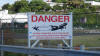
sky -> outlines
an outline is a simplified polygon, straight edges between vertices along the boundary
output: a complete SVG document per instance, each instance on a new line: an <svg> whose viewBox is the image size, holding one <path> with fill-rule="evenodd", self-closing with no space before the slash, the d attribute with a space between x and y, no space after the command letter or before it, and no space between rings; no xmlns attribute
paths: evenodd
<svg viewBox="0 0 100 56"><path fill-rule="evenodd" d="M17 0L0 0L0 7L1 7L5 4L10 3L8 4L12 4ZM48 0L43 0L46 1ZM27 0L29 1L31 0Z"/></svg>
<svg viewBox="0 0 100 56"><path fill-rule="evenodd" d="M0 0L0 7L1 7L5 4L7 3L11 4L15 2L17 0Z"/></svg>

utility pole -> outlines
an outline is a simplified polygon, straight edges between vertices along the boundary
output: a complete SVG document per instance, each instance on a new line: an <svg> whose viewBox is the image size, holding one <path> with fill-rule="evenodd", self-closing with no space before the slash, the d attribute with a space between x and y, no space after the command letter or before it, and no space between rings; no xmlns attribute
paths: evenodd
<svg viewBox="0 0 100 56"><path fill-rule="evenodd" d="M1 42L2 46L4 43L4 32L2 27L1 32L1 40L2 44ZM1 55L0 56L4 56L4 51L1 51Z"/></svg>
<svg viewBox="0 0 100 56"><path fill-rule="evenodd" d="M2 18L1 20L2 16L0 19L0 24L1 36L1 43L3 46L3 41L4 43L3 39L4 41L4 34L2 33L4 33L2 25ZM2 50L0 56L4 56L4 52Z"/></svg>

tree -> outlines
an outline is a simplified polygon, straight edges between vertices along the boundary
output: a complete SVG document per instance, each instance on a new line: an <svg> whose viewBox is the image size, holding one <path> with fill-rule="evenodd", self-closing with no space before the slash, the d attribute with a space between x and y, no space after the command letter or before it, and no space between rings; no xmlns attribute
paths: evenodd
<svg viewBox="0 0 100 56"><path fill-rule="evenodd" d="M64 12L65 12L67 8L67 4L65 2L63 5Z"/></svg>
<svg viewBox="0 0 100 56"><path fill-rule="evenodd" d="M30 9L28 5L28 1L24 0L20 0L22 1L16 1L13 6L15 12L26 12L30 11Z"/></svg>
<svg viewBox="0 0 100 56"><path fill-rule="evenodd" d="M89 8L92 12L95 11L96 11L96 6L90 6Z"/></svg>
<svg viewBox="0 0 100 56"><path fill-rule="evenodd" d="M67 2L67 0L52 0L52 2L62 3Z"/></svg>
<svg viewBox="0 0 100 56"><path fill-rule="evenodd" d="M33 0L29 3L29 7L30 7L32 12L37 11L45 10L49 10L51 7L46 3L41 0Z"/></svg>
<svg viewBox="0 0 100 56"><path fill-rule="evenodd" d="M2 7L3 10L6 10L4 9L9 10L9 13L14 13L14 12L13 8L14 10L13 5L11 5L7 3L8 4L4 4Z"/></svg>
<svg viewBox="0 0 100 56"><path fill-rule="evenodd" d="M67 0L62 0L62 3L67 3L69 1Z"/></svg>
<svg viewBox="0 0 100 56"><path fill-rule="evenodd" d="M5 3L2 7L2 9L7 9L8 10L10 6L8 2L6 5Z"/></svg>
<svg viewBox="0 0 100 56"><path fill-rule="evenodd" d="M55 10L62 10L62 7L58 5L56 5L52 8Z"/></svg>

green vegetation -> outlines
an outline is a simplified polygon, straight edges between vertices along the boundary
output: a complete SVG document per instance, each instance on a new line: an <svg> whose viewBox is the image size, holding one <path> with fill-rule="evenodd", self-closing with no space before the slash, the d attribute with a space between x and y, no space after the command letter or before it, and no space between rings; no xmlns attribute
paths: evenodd
<svg viewBox="0 0 100 56"><path fill-rule="evenodd" d="M67 2L69 0L52 0L52 2L63 3Z"/></svg>
<svg viewBox="0 0 100 56"><path fill-rule="evenodd" d="M47 11L51 9L51 7L47 4L41 0L34 0L30 2L29 5L31 9L31 11L32 11L35 12L33 11L37 12L45 10Z"/></svg>
<svg viewBox="0 0 100 56"><path fill-rule="evenodd" d="M74 46L86 45L84 46L88 47L100 47L99 42L100 44L100 35L87 35L85 36L75 36L73 42Z"/></svg>
<svg viewBox="0 0 100 56"><path fill-rule="evenodd" d="M87 47L100 47L99 42L100 44L100 35L85 35L83 36L75 36L73 37L73 41L74 47L79 47L81 45L85 45ZM12 45L18 45L22 46L20 45L24 46L22 45L27 46L27 36L23 39L19 38L21 39L17 39L9 40L9 44ZM56 45L63 42L59 40L60 41L56 40L51 40L49 41L52 48L53 47L58 46ZM48 40L45 40L41 41L43 40L39 41L43 43L47 46L48 46ZM6 42L8 42L7 40Z"/></svg>
<svg viewBox="0 0 100 56"><path fill-rule="evenodd" d="M88 4L84 4L83 0L71 0L73 1L65 0L54 0L52 1L58 3L56 6L55 4L55 6L51 8L46 2L43 2L43 0L32 0L29 4L29 2L25 0L20 0L22 1L17 1L13 4L12 5L8 4L6 4L1 8L4 9L8 9L10 13L12 12L13 13L26 12L42 12L40 11L45 12L46 12L50 10L54 11L57 10L64 10L65 13L72 11L73 12L78 12L76 13L81 12L86 12L87 10L90 11L96 11L96 7L92 6ZM60 6L59 2L60 3L63 3L63 6ZM77 10L79 11L74 11Z"/></svg>
<svg viewBox="0 0 100 56"><path fill-rule="evenodd" d="M12 5L8 4L6 4L1 8L4 9L8 9L9 11L9 13L15 13L30 12L36 12L36 14L66 14L70 12L76 13L73 15L74 20L73 18L74 22L74 26L79 27L79 26L83 27L92 28L98 26L98 28L100 28L100 24L99 22L100 18L99 20L100 14L96 15L98 14L80 14L83 13L89 13L93 12L100 11L100 6L91 6L90 4L86 4L85 5L84 0L51 0L54 2L58 3L58 4L53 7L49 7L51 6L49 5L45 2L42 1L44 0L33 0L30 2L29 2L25 0L20 0L22 1L17 1L13 4ZM82 23L80 20L83 18L86 18L86 22ZM63 3L63 6L59 6L61 5L59 3ZM99 0L94 0L97 1ZM90 27L87 27L88 26Z"/></svg>
<svg viewBox="0 0 100 56"><path fill-rule="evenodd" d="M37 12L45 10L46 11L50 10L51 8L49 5L41 0L32 0L29 4L29 2L25 0L20 0L22 1L17 1L13 4L12 5L6 4L1 8L4 9L8 9L9 11L9 13L13 13L26 12L36 12L39 11Z"/></svg>
<svg viewBox="0 0 100 56"><path fill-rule="evenodd" d="M17 12L15 13L22 12L26 12L30 10L28 5L28 1L24 0L20 0L22 1L18 1L13 4L13 11Z"/></svg>
<svg viewBox="0 0 100 56"><path fill-rule="evenodd" d="M93 1L100 2L100 0L85 0L88 1Z"/></svg>
<svg viewBox="0 0 100 56"><path fill-rule="evenodd" d="M9 52L5 52L5 54L3 55L8 56L28 56L26 54L14 53Z"/></svg>
<svg viewBox="0 0 100 56"><path fill-rule="evenodd" d="M81 45L85 45L87 47L100 47L100 35L87 35L85 36L75 36L73 37L73 41L74 47L79 47ZM23 43L26 47L27 45L27 39L12 39L14 40L9 40L11 41L10 44L12 45L16 44L14 45L23 45ZM5 55L8 56L28 56L26 54L22 54L16 53L5 52ZM54 47L55 45L58 46L56 45L63 42L59 40L60 41L55 40L51 40L49 43L52 48L52 44ZM46 45L48 45L48 42L46 41L40 41L42 42Z"/></svg>

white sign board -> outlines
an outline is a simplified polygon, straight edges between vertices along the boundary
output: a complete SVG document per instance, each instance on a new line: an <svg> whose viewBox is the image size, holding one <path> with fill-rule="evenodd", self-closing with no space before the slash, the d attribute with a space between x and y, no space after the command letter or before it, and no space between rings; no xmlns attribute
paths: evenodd
<svg viewBox="0 0 100 56"><path fill-rule="evenodd" d="M68 39L72 39L72 15L37 15L30 13L28 13L28 36L30 40L59 40Z"/></svg>

